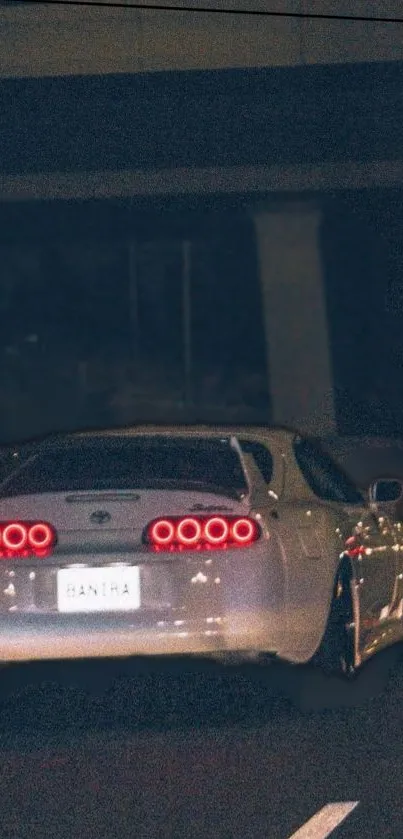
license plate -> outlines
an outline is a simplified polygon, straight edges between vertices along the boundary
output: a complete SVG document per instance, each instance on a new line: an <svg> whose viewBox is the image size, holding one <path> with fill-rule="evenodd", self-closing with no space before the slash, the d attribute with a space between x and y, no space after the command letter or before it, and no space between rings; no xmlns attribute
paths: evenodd
<svg viewBox="0 0 403 839"><path fill-rule="evenodd" d="M57 600L59 612L95 612L126 611L137 610L140 606L140 575L138 567L107 567L103 568L79 568L59 570L57 576Z"/></svg>

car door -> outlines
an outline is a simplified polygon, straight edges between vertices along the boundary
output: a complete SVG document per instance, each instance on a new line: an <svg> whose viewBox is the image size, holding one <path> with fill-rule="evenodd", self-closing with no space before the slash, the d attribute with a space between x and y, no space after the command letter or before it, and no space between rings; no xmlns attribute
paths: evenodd
<svg viewBox="0 0 403 839"><path fill-rule="evenodd" d="M312 585L311 595L307 590L308 582L302 581L306 597L316 610L320 620L326 617L332 587L340 556L345 550L349 552L359 586L360 611L363 622L385 620L391 612L396 596L396 586L398 575L398 554L395 549L394 531L387 517L375 514L354 484L337 464L315 442L303 437L296 437L293 445L296 464L309 488L317 500L312 502L312 512L307 517L318 535L321 546L321 568L317 562L315 571L312 564L304 560L304 566L310 565L307 579ZM315 620L315 613L311 610L312 619ZM300 548L296 539L296 549Z"/></svg>
<svg viewBox="0 0 403 839"><path fill-rule="evenodd" d="M355 568L357 580L359 584L361 618L362 628L370 627L389 619L396 604L399 567L399 552L396 548L396 540L393 524L388 516L365 507L357 515L357 511L351 510L348 517L349 525L345 532L347 553L351 558Z"/></svg>

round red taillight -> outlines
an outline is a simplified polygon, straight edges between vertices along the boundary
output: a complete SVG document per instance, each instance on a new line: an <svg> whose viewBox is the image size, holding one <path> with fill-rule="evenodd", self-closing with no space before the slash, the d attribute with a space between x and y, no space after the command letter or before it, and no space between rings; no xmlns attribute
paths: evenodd
<svg viewBox="0 0 403 839"><path fill-rule="evenodd" d="M234 522L232 529L232 536L235 542L239 544L245 544L251 542L255 538L256 534L256 526L252 520L248 519L239 519Z"/></svg>
<svg viewBox="0 0 403 839"><path fill-rule="evenodd" d="M214 517L207 520L204 529L204 534L207 541L212 544L221 544L227 540L229 532L229 527L227 522L222 517Z"/></svg>
<svg viewBox="0 0 403 839"><path fill-rule="evenodd" d="M195 545L199 541L201 534L201 525L195 518L184 518L177 524L177 538L180 543L187 546Z"/></svg>
<svg viewBox="0 0 403 839"><path fill-rule="evenodd" d="M153 524L150 530L150 540L153 544L161 546L169 545L173 541L175 532L174 525L168 520L159 520Z"/></svg>
<svg viewBox="0 0 403 839"><path fill-rule="evenodd" d="M53 540L53 533L51 528L46 523L36 523L29 528L28 535L28 540L31 547L38 550L43 550L49 547Z"/></svg>
<svg viewBox="0 0 403 839"><path fill-rule="evenodd" d="M24 549L26 547L28 534L25 526L19 523L10 523L4 528L2 536L3 538L3 544L7 549L16 551Z"/></svg>

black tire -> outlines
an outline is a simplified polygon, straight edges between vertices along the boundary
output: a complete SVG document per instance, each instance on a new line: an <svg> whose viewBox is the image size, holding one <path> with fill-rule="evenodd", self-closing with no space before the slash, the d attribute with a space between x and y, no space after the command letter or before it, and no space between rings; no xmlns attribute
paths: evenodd
<svg viewBox="0 0 403 839"><path fill-rule="evenodd" d="M329 614L325 632L320 646L311 663L321 668L325 673L343 677L350 680L354 677L356 670L356 660L355 621L353 597L353 580L349 567L345 566L339 569L335 582Z"/></svg>
<svg viewBox="0 0 403 839"><path fill-rule="evenodd" d="M354 598L353 591L354 580L347 565L339 568L336 578L330 610L326 628L320 647L308 666L298 667L294 674L292 689L288 697L300 711L310 712L347 707L356 707L380 696L386 688L391 669L396 659L396 646L377 654L361 668L356 667Z"/></svg>

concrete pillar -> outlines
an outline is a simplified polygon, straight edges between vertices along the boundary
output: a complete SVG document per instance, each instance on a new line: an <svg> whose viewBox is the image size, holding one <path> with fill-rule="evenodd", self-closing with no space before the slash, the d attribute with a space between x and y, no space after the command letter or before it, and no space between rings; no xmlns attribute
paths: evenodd
<svg viewBox="0 0 403 839"><path fill-rule="evenodd" d="M275 423L293 426L310 433L330 433L335 431L334 399L329 344L327 316L322 279L322 270L318 236L321 212L316 205L300 203L271 210L256 210L255 221L268 352L268 367L273 417Z"/></svg>

